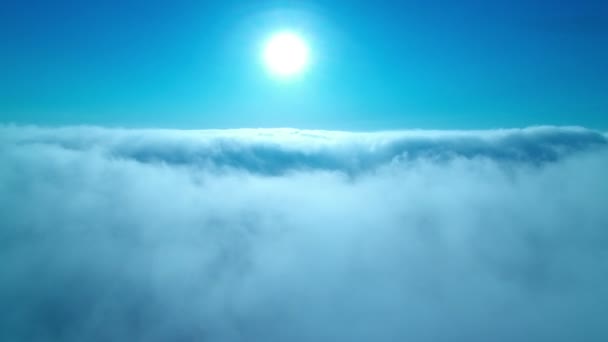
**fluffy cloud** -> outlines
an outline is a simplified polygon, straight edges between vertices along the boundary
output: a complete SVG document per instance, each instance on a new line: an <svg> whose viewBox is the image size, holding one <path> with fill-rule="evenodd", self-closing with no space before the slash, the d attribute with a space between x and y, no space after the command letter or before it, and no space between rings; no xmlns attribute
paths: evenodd
<svg viewBox="0 0 608 342"><path fill-rule="evenodd" d="M419 131L364 133L285 130L179 131L163 130L126 130L85 127L47 129L6 125L0 128L0 268L0 339L6 341L452 341L607 341L605 319L608 315L608 181L608 136L581 128L538 127L519 130L469 131Z"/></svg>

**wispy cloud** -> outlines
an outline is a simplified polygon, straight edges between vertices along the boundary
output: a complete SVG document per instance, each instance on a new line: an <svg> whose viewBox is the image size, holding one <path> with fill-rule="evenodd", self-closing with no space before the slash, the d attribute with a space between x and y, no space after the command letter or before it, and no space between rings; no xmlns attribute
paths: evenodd
<svg viewBox="0 0 608 342"><path fill-rule="evenodd" d="M6 308L0 313L0 340L50 341L116 340L253 341L463 341L605 341L608 335L603 318L607 316L608 244L608 181L608 142L605 134L580 128L539 127L520 130L478 131L420 131L365 133L283 130L191 131L106 129L85 127L55 129L7 126L0 128L0 255L4 265L0 271L0 300Z"/></svg>

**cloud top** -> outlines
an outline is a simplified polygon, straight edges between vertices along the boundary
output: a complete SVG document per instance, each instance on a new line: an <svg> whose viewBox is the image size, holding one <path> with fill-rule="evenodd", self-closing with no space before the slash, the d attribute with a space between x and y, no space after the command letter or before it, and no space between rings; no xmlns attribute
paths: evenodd
<svg viewBox="0 0 608 342"><path fill-rule="evenodd" d="M144 163L157 163L238 169L261 174L280 174L300 170L329 170L353 173L371 170L396 160L411 160L426 159L445 160L462 157L467 159L488 158L497 161L531 163L536 164L555 161L570 154L605 146L608 142L606 136L598 132L576 127L540 127L486 131L406 131L362 133L327 131L309 131L290 129L256 129L188 131L166 130L115 130L91 127L79 127L56 129L9 127L0 128L3 143L20 145L37 144L79 151L95 150L103 152L111 157L129 159Z"/></svg>
<svg viewBox="0 0 608 342"><path fill-rule="evenodd" d="M280 130L189 131L108 129L93 127L51 128L7 126L0 128L0 271L0 341L435 341L605 341L608 294L608 212L604 209L608 199L608 140L606 134L581 128L542 127L486 131L417 131L368 133Z"/></svg>

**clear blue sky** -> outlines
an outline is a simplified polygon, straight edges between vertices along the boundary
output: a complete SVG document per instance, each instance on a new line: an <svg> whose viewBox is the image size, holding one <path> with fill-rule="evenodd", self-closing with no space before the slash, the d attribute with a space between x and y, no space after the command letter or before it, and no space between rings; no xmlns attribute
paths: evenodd
<svg viewBox="0 0 608 342"><path fill-rule="evenodd" d="M218 128L237 127L288 127L367 130L411 128L478 128L515 127L540 124L577 125L608 130L608 2L584 0L550 1L421 1L249 1L23 0L3 0L0 4L0 123L55 125L85 124L136 127ZM267 76L259 61L260 44L273 31L289 27L305 34L312 46L316 62L298 82L281 83Z"/></svg>

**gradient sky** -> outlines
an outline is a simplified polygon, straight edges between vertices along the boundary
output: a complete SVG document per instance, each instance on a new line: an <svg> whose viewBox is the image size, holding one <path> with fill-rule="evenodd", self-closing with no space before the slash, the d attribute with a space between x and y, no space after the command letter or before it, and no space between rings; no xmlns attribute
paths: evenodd
<svg viewBox="0 0 608 342"><path fill-rule="evenodd" d="M544 124L585 126L598 129L608 129L608 2L587 0L549 1L319 1L240 1L32 0L3 0L0 5L0 123L55 125L84 124L135 127L220 128L237 127L286 127L365 130L413 128L451 129L514 127ZM260 46L270 33L285 28L298 30L310 40L315 60L308 73L296 82L282 83L268 76L260 63Z"/></svg>

